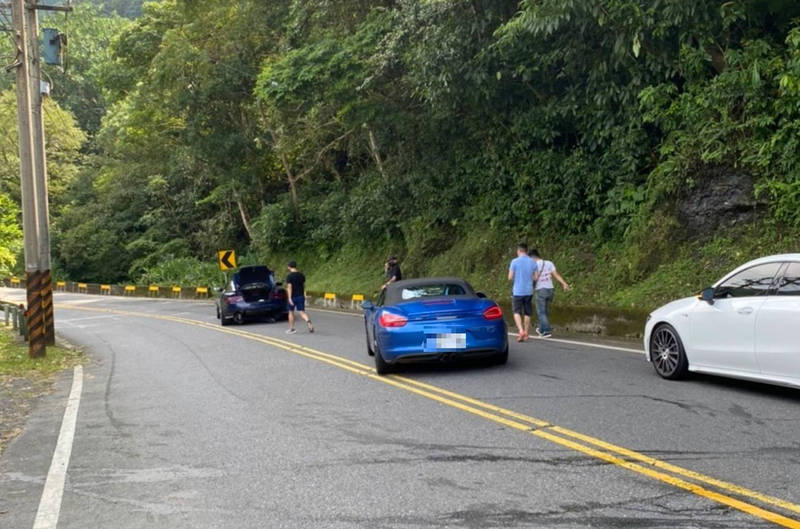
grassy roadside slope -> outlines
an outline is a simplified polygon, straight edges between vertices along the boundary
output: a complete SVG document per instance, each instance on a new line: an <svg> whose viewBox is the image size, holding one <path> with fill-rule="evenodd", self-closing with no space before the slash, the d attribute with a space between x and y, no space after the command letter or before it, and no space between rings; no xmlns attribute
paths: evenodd
<svg viewBox="0 0 800 529"><path fill-rule="evenodd" d="M84 357L83 353L76 349L61 347L48 347L46 359L29 359L27 345L18 340L16 335L10 327L0 324L0 455L11 440L21 433L27 417L36 399L50 391L56 374L81 362Z"/></svg>
<svg viewBox="0 0 800 529"><path fill-rule="evenodd" d="M706 240L687 240L677 243L660 243L655 239L637 248L609 244L598 248L579 238L540 241L535 237L526 237L548 259L554 261L562 274L573 287L571 292L559 294L559 304L577 307L618 308L648 311L672 299L692 295L712 283L737 266L751 259L770 254L800 252L800 239L783 231L754 225L728 232ZM382 281L382 264L388 254L394 251L400 257L404 273L408 277L431 275L457 275L465 277L478 289L500 299L508 298L507 265L513 254L517 237L486 231L456 238L434 256L418 250L392 250L388 247L373 249L344 247L330 255L319 255L309 251L248 257L247 262L262 261L277 269L281 276L287 259L296 259L307 276L309 290L314 292L331 291L343 295L359 293L375 296Z"/></svg>

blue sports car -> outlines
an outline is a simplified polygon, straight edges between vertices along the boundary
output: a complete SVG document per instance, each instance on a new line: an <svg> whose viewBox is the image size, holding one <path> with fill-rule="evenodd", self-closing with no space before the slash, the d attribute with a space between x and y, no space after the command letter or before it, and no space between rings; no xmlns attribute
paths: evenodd
<svg viewBox="0 0 800 529"><path fill-rule="evenodd" d="M276 283L274 279L274 274L265 266L246 266L241 268L233 276L230 282L217 300L216 312L221 324L225 326L231 323L241 324L250 319L262 318L277 319L285 319L288 313L287 308L287 295L280 282Z"/></svg>
<svg viewBox="0 0 800 529"><path fill-rule="evenodd" d="M375 358L376 372L381 375L391 372L397 364L423 361L444 361L470 357L489 357L497 364L505 364L508 357L508 342L507 327L500 307L481 293L476 293L466 281L458 278L435 278L403 280L390 284L381 294L375 304L368 301L364 303L366 335L368 353Z"/></svg>

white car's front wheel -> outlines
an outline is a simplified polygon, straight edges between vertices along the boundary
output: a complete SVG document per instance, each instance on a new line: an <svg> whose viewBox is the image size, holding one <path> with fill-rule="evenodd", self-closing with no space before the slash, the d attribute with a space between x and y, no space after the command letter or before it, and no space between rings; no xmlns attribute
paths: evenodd
<svg viewBox="0 0 800 529"><path fill-rule="evenodd" d="M658 375L666 379L674 380L684 378L688 371L688 362L683 344L677 332L671 325L665 324L661 324L654 329L651 336L650 345L651 360Z"/></svg>

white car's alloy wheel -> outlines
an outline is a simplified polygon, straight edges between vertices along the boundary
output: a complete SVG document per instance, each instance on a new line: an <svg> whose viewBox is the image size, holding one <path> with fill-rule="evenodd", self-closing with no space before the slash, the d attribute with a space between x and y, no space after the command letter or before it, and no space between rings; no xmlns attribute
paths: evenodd
<svg viewBox="0 0 800 529"><path fill-rule="evenodd" d="M660 325L653 333L651 340L651 359L658 374L664 378L671 379L675 379L683 377L687 370L687 361L682 343L675 330L670 325Z"/></svg>

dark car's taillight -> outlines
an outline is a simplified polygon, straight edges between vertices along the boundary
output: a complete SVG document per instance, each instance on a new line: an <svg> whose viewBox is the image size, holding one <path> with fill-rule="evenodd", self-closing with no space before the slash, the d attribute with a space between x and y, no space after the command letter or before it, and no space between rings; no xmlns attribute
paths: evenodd
<svg viewBox="0 0 800 529"><path fill-rule="evenodd" d="M287 298L287 292L283 290L278 290L280 291L273 291L270 296L271 299L276 300L286 300Z"/></svg>
<svg viewBox="0 0 800 529"><path fill-rule="evenodd" d="M498 305L493 305L485 310L483 313L483 317L487 320L495 320L502 319L503 315L502 309Z"/></svg>
<svg viewBox="0 0 800 529"><path fill-rule="evenodd" d="M379 318L379 323L382 327L387 328L402 327L406 325L408 320L405 316L389 312L383 312Z"/></svg>
<svg viewBox="0 0 800 529"><path fill-rule="evenodd" d="M241 302L245 300L244 299L243 296L235 295L234 296L230 296L226 298L225 299L226 303L231 304L236 304Z"/></svg>

